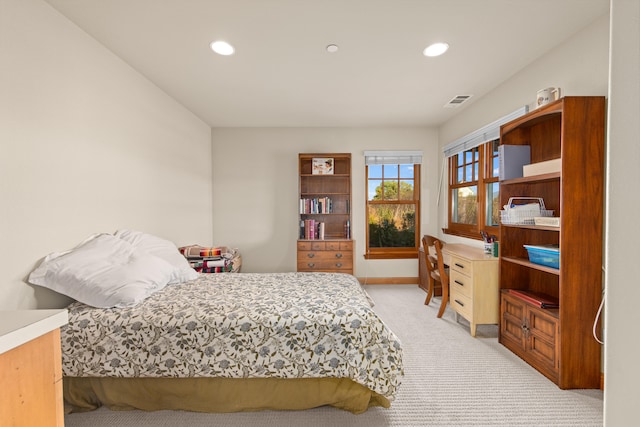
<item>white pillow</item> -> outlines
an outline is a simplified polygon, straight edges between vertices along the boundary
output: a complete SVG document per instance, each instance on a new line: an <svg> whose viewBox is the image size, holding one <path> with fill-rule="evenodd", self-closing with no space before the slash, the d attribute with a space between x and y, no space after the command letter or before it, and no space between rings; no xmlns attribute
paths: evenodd
<svg viewBox="0 0 640 427"><path fill-rule="evenodd" d="M84 303L98 308L125 307L135 305L157 291L165 287L171 278L174 268L163 259L136 249L128 242L108 234L99 234L83 242L74 249L61 253L51 253L29 276L30 283L48 288Z"/></svg>
<svg viewBox="0 0 640 427"><path fill-rule="evenodd" d="M191 267L185 257L179 251L176 245L172 242L156 236L137 231L127 230L117 230L113 235L129 243L136 248L161 258L166 261L174 267L174 271L171 279L169 283L174 284L192 280L198 277L198 273Z"/></svg>

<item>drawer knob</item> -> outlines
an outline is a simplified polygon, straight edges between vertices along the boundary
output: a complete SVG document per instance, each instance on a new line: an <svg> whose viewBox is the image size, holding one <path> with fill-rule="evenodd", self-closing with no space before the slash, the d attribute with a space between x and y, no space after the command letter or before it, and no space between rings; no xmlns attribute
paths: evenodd
<svg viewBox="0 0 640 427"><path fill-rule="evenodd" d="M335 263L336 267L340 268L341 266L342 268L342 263L336 263L336 265Z"/></svg>
<svg viewBox="0 0 640 427"><path fill-rule="evenodd" d="M309 263L307 264L309 268L311 268L315 267L315 263Z"/></svg>
<svg viewBox="0 0 640 427"><path fill-rule="evenodd" d="M313 253L309 253L307 254L308 258L312 258L316 255Z"/></svg>
<svg viewBox="0 0 640 427"><path fill-rule="evenodd" d="M460 263L455 263L455 267L456 266L460 268L464 269L464 265L458 264Z"/></svg>
<svg viewBox="0 0 640 427"><path fill-rule="evenodd" d="M454 301L459 305L463 307L464 307L464 303L456 299Z"/></svg>
<svg viewBox="0 0 640 427"><path fill-rule="evenodd" d="M455 283L461 286L465 286L463 285L465 284L457 280L454 280Z"/></svg>
<svg viewBox="0 0 640 427"><path fill-rule="evenodd" d="M336 258L342 258L343 254L342 256L342 253L337 253L335 254Z"/></svg>

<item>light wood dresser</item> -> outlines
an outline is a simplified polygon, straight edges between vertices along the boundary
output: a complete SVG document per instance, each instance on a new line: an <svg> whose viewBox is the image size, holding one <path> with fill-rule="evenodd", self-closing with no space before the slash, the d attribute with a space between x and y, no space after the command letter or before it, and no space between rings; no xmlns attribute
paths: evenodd
<svg viewBox="0 0 640 427"><path fill-rule="evenodd" d="M461 244L446 244L443 249L444 260L449 266L450 307L456 312L456 321L459 314L470 322L470 334L475 337L477 324L499 324L499 307L500 301L498 283L498 258L489 254L485 254L483 249Z"/></svg>
<svg viewBox="0 0 640 427"><path fill-rule="evenodd" d="M0 385L0 424L4 427L36 426L41 427L62 427L64 423L61 358L60 327L68 322L67 310L25 310L23 311L0 311Z"/></svg>

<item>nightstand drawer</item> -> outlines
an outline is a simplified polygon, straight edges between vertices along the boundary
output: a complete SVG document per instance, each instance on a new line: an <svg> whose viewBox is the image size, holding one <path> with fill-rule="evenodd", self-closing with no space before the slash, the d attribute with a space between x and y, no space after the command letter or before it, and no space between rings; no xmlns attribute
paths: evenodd
<svg viewBox="0 0 640 427"><path fill-rule="evenodd" d="M352 251L353 247L353 242L351 241L326 241L325 243L325 247L327 251Z"/></svg>
<svg viewBox="0 0 640 427"><path fill-rule="evenodd" d="M297 246L299 251L322 251L326 250L326 243L323 239L322 241L299 241Z"/></svg>
<svg viewBox="0 0 640 427"><path fill-rule="evenodd" d="M309 261L328 262L341 261L339 260L346 261L352 264L353 254L351 251L298 251L298 262Z"/></svg>
<svg viewBox="0 0 640 427"><path fill-rule="evenodd" d="M319 257L320 258L313 258L307 259L299 258L297 264L298 271L338 271L347 270L351 271L353 267L352 259L343 259Z"/></svg>
<svg viewBox="0 0 640 427"><path fill-rule="evenodd" d="M452 296L455 294L460 294L465 296L471 298L473 294L473 279L470 277L463 274L456 270L450 269L450 291Z"/></svg>
<svg viewBox="0 0 640 427"><path fill-rule="evenodd" d="M298 241L297 245L298 251L353 251L353 241L340 241L322 240L317 241Z"/></svg>

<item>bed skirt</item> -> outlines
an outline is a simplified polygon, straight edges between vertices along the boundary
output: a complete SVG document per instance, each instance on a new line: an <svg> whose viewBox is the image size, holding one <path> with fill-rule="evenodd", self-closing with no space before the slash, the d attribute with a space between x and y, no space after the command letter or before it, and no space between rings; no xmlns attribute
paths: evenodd
<svg viewBox="0 0 640 427"><path fill-rule="evenodd" d="M391 404L386 398L347 378L311 378L289 379L261 378L242 379L220 378L108 378L64 377L63 382L66 413L90 411L105 406L113 410L131 410L135 409L148 411L165 410L180 410L215 413L268 410L303 410L327 405L342 409L356 414L365 412L369 407L378 406L388 408Z"/></svg>

